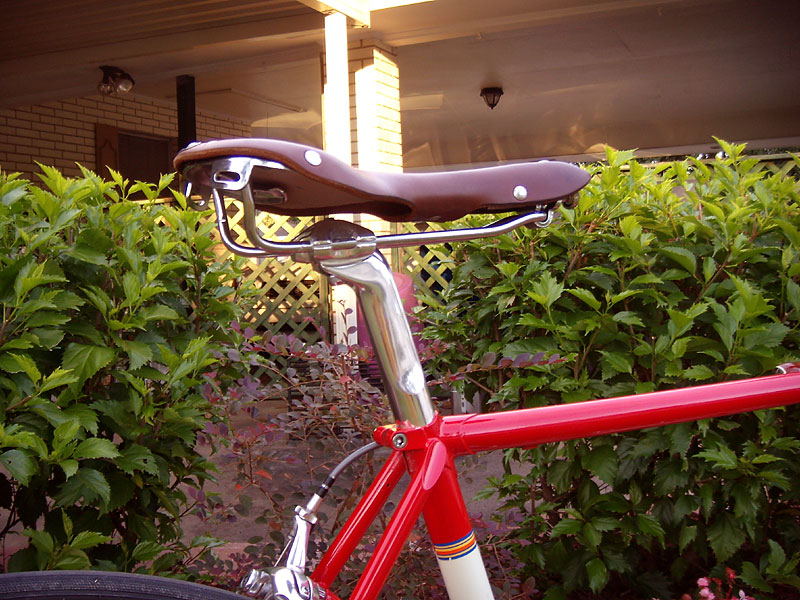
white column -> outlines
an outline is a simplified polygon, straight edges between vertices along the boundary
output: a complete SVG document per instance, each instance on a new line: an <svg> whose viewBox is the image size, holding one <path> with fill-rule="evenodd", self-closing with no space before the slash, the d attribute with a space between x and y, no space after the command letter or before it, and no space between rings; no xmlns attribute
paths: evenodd
<svg viewBox="0 0 800 600"><path fill-rule="evenodd" d="M351 164L350 101L348 59L347 22L345 15L337 12L325 16L325 76L323 109L324 149L346 163Z"/></svg>
<svg viewBox="0 0 800 600"><path fill-rule="evenodd" d="M324 149L347 164L352 164L351 153L350 102L347 31L347 18L343 13L334 12L325 16L325 81L323 91L323 125ZM347 285L334 285L331 290L331 314L334 343L351 345L357 342L356 326L357 322L357 302L354 291Z"/></svg>

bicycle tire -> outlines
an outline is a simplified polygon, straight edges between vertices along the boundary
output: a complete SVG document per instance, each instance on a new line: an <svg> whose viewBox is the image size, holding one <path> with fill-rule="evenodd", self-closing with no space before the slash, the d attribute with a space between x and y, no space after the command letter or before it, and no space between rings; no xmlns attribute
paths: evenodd
<svg viewBox="0 0 800 600"><path fill-rule="evenodd" d="M7 600L26 600L39 599L62 600L100 599L111 600L241 600L245 597L235 593L185 581L139 574L97 571L44 571L32 572L9 573L0 575L0 598Z"/></svg>

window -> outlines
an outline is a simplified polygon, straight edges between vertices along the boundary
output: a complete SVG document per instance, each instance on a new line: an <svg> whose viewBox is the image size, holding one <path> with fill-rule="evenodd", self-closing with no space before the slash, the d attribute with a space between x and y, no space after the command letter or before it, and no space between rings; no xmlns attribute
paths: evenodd
<svg viewBox="0 0 800 600"><path fill-rule="evenodd" d="M158 183L161 174L173 172L172 159L176 142L171 138L123 130L108 125L96 124L96 170L101 176L108 177L106 167L120 172L123 176L131 181L143 181L151 183Z"/></svg>

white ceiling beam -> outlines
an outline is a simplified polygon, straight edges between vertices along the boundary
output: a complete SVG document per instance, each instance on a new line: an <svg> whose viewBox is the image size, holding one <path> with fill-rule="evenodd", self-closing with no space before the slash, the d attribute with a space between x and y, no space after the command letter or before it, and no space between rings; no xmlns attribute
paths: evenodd
<svg viewBox="0 0 800 600"><path fill-rule="evenodd" d="M371 0L298 0L303 4L324 14L329 14L335 12L341 13L353 20L357 27L370 27L370 20Z"/></svg>

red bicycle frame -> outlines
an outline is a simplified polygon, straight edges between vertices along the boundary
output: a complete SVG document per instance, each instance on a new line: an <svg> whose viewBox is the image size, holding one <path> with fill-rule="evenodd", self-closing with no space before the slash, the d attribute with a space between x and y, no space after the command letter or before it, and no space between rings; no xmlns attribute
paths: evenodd
<svg viewBox="0 0 800 600"><path fill-rule="evenodd" d="M800 402L800 372L759 378L598 400L496 413L439 416L429 425L418 427L408 425L382 426L374 432L376 442L394 450L373 483L335 539L312 575L312 580L328 589L407 469L412 475L412 479L360 580L350 600L367 600L377 597L417 518L423 513L434 545L468 536L471 528L455 473L453 457L485 451L519 447L533 447L540 444L646 428L752 411Z"/></svg>

